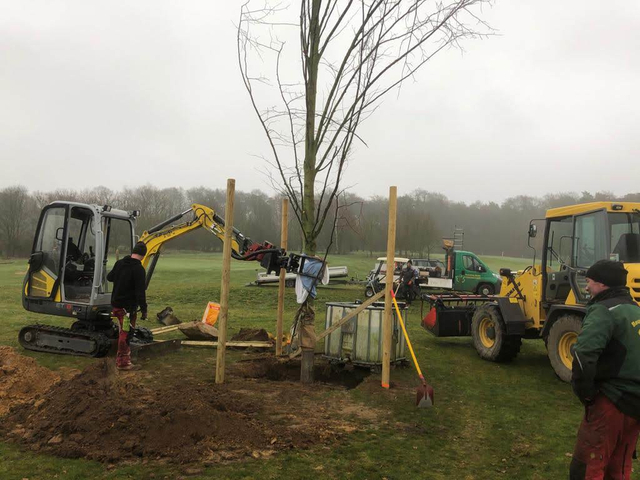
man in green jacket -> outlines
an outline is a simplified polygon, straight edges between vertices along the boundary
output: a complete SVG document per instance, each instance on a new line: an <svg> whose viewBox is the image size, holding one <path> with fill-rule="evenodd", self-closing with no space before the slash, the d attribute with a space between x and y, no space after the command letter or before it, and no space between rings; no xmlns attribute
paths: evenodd
<svg viewBox="0 0 640 480"><path fill-rule="evenodd" d="M626 286L627 273L622 263L608 260L602 260L595 263L587 272L587 290L591 296L581 332L575 345L572 375L572 384L574 391L585 407L585 414L579 429L570 469L570 480L612 479L631 479L632 457L640 431L640 307L633 301Z"/></svg>

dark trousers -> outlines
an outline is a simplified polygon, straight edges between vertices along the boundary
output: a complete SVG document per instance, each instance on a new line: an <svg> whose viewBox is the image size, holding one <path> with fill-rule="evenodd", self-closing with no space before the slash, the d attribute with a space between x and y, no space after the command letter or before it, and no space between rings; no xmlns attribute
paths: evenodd
<svg viewBox="0 0 640 480"><path fill-rule="evenodd" d="M409 304L414 300L415 300L418 295L419 289L415 284L415 282L411 282L411 284L403 283L399 289L398 296L402 298Z"/></svg>
<svg viewBox="0 0 640 480"><path fill-rule="evenodd" d="M632 465L632 457L640 431L640 421L626 415L619 411L615 406L606 396L598 394L593 405L585 407L585 414L578 431L577 440L570 467L570 480L630 480Z"/></svg>
<svg viewBox="0 0 640 480"><path fill-rule="evenodd" d="M112 315L118 319L119 328L118 347L116 362L116 367L124 367L131 364L130 340L134 330L137 317L135 309L131 312L129 312L123 308L113 307L112 310ZM129 313L129 326L125 320L127 313Z"/></svg>

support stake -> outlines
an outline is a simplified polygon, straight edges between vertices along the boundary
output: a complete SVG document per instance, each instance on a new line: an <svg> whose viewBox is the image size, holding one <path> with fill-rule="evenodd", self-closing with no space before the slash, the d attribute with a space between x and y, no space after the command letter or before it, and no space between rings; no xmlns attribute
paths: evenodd
<svg viewBox="0 0 640 480"><path fill-rule="evenodd" d="M231 257L231 247L233 228L234 196L235 188L235 179L227 179L227 192L225 210L225 225L222 262L222 270L220 296L220 311L218 321L218 342L215 383L220 384L224 383L225 375L226 349L227 326L228 320L229 298L230 267Z"/></svg>
<svg viewBox="0 0 640 480"><path fill-rule="evenodd" d="M388 228L387 251L386 262L387 266L385 282L385 286L386 292L393 288L395 265L396 217L397 211L397 186L391 186L389 192L389 213ZM391 295L385 294L385 303L383 325L383 345L382 372L381 387L388 389L390 385L390 366L392 335L392 300Z"/></svg>
<svg viewBox="0 0 640 480"><path fill-rule="evenodd" d="M284 302L285 290L285 281L286 271L283 267L280 271L279 282L278 301L277 314L276 337L276 356L282 356L283 323ZM286 250L288 246L288 199L283 197L282 202L281 225L281 236L280 247Z"/></svg>

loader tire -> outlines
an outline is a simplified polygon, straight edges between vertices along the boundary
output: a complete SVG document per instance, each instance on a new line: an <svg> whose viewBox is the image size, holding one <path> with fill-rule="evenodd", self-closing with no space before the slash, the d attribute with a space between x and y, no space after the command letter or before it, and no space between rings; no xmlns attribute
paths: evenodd
<svg viewBox="0 0 640 480"><path fill-rule="evenodd" d="M582 329L582 318L574 314L563 314L553 324L549 330L549 334L546 340L548 355L551 365L559 379L568 383L571 379L573 358L571 347L576 343L578 335Z"/></svg>
<svg viewBox="0 0 640 480"><path fill-rule="evenodd" d="M486 360L497 362L507 362L512 360L516 357L520 350L521 344L521 337L511 335L507 335L505 323L501 313L497 307L493 305L483 305L477 308L472 318L472 323L471 327L473 342L475 348L480 357Z"/></svg>
<svg viewBox="0 0 640 480"><path fill-rule="evenodd" d="M374 296L375 294L373 287L366 287L365 292L365 294L364 292L366 298L370 298Z"/></svg>

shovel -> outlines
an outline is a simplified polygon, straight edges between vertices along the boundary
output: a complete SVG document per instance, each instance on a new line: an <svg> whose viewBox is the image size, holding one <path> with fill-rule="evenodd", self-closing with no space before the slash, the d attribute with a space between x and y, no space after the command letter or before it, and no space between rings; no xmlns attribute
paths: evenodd
<svg viewBox="0 0 640 480"><path fill-rule="evenodd" d="M416 405L420 408L430 407L434 405L434 391L432 387L428 385L422 373L414 352L406 329L395 297L395 293L391 289L391 294L401 327L412 357L416 369L422 384L416 389Z"/></svg>

